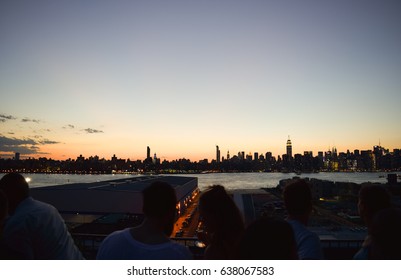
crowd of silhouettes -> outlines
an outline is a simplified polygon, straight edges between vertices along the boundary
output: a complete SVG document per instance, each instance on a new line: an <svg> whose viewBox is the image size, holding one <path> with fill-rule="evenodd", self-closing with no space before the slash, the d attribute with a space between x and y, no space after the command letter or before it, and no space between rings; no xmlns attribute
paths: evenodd
<svg viewBox="0 0 401 280"><path fill-rule="evenodd" d="M253 260L283 260L306 259L318 260L324 258L319 238L317 234L307 228L313 208L312 194L308 182L299 178L289 182L283 189L283 199L287 214L286 220L275 217L261 217L246 225L242 214L230 194L220 185L211 186L201 193L199 200L199 222L202 227L198 237L206 246L203 255L204 259L227 260L240 259ZM0 178L0 259L83 259L68 230L64 221L55 207L32 198L29 193L29 187L24 177L17 173L9 173ZM163 260L194 259L188 248L170 239L176 219L176 208L177 200L175 189L166 182L155 181L143 190L143 213L145 218L139 226L113 232L103 240L97 253L97 259L116 260L126 259ZM401 259L401 210L392 207L390 194L382 185L368 185L360 188L358 206L359 214L367 226L368 232L361 249L355 254L354 259Z"/></svg>

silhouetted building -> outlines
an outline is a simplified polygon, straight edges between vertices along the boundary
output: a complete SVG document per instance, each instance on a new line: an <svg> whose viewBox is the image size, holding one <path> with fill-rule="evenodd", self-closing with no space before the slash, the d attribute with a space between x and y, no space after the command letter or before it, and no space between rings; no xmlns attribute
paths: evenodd
<svg viewBox="0 0 401 280"><path fill-rule="evenodd" d="M286 154L288 159L291 160L292 156L292 144L290 138L288 138L286 145L286 149L287 153Z"/></svg>
<svg viewBox="0 0 401 280"><path fill-rule="evenodd" d="M146 159L150 159L151 158L150 153L151 155L151 151L149 146L147 146L147 155Z"/></svg>
<svg viewBox="0 0 401 280"><path fill-rule="evenodd" d="M248 161L252 161L252 155L250 152L246 157L247 162Z"/></svg>
<svg viewBox="0 0 401 280"><path fill-rule="evenodd" d="M112 162L116 162L117 160L117 158L115 154L114 154L112 158L111 159Z"/></svg>
<svg viewBox="0 0 401 280"><path fill-rule="evenodd" d="M258 152L255 152L254 155L254 159L256 162L259 158Z"/></svg>
<svg viewBox="0 0 401 280"><path fill-rule="evenodd" d="M157 164L156 165L160 163L160 159L158 159L156 154L155 152L153 159L153 164Z"/></svg>
<svg viewBox="0 0 401 280"><path fill-rule="evenodd" d="M219 147L220 146L216 145L216 160L217 164L220 164L221 160Z"/></svg>

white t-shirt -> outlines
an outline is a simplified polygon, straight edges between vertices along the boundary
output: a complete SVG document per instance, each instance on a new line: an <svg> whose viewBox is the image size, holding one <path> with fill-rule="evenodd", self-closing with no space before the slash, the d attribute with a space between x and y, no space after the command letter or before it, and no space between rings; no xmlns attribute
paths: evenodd
<svg viewBox="0 0 401 280"><path fill-rule="evenodd" d="M139 242L132 237L129 228L123 230L114 232L107 237L102 243L98 251L97 259L112 260L127 260L131 259L144 260L175 260L192 259L192 255L188 249L188 248L180 244L170 241L164 243L152 245Z"/></svg>
<svg viewBox="0 0 401 280"><path fill-rule="evenodd" d="M295 238L297 245L297 251L299 259L309 259L314 260L323 259L323 253L321 247L320 240L317 234L309 230L300 222L296 220L286 220L292 226L294 233Z"/></svg>
<svg viewBox="0 0 401 280"><path fill-rule="evenodd" d="M19 255L22 259L36 259L49 260L56 259L60 260L73 259L83 259L82 255L75 245L73 239L68 231L64 221L56 208L51 205L38 201L28 197L19 204L16 209L14 214L7 219L5 225L2 238L4 243L11 250Z"/></svg>

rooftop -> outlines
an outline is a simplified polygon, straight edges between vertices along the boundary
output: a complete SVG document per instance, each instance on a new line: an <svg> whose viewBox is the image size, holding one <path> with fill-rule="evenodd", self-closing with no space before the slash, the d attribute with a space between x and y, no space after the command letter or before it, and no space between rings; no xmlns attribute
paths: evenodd
<svg viewBox="0 0 401 280"><path fill-rule="evenodd" d="M142 214L142 190L155 181L161 181L169 183L175 190L178 203L189 195L198 187L198 181L196 177L164 176L141 176L127 179L122 179L90 183L66 184L68 185L41 187L33 188L30 190L32 197L39 200L50 204L56 207L60 213L101 214L119 213Z"/></svg>

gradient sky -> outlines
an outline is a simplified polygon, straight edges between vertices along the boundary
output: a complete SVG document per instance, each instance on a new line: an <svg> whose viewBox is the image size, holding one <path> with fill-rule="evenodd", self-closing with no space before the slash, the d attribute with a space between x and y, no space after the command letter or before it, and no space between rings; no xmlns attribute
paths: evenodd
<svg viewBox="0 0 401 280"><path fill-rule="evenodd" d="M107 158L115 154L120 158L145 159L147 146L159 157L171 160L184 157L194 160L215 158L215 145L219 145L223 156L229 150L232 156L240 151L264 153L270 151L276 156L285 153L285 145L289 134L293 144L293 153L325 151L336 145L338 151L371 149L380 142L387 149L401 148L401 2L384 0L288 1L249 0L245 1L206 0L158 1L34 1L2 0L0 6L0 157L7 158L19 151L23 157L29 156L62 159L96 155Z"/></svg>

